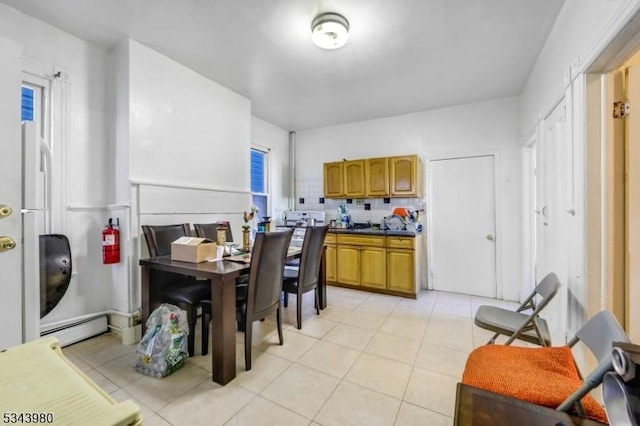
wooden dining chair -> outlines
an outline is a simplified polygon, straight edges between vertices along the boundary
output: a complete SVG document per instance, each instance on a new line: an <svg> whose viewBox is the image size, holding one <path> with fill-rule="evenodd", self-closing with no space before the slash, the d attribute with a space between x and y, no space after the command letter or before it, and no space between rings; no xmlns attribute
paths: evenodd
<svg viewBox="0 0 640 426"><path fill-rule="evenodd" d="M269 314L275 311L280 346L283 344L283 339L280 307L281 303L282 281L284 266L293 230L289 229L284 231L264 232L257 233L252 250L248 285L245 291L236 291L236 318L238 322L238 329L244 331L245 361L245 367L247 371L251 370L252 336L253 322L264 318ZM203 310L203 348L205 344L204 337L206 335L208 344L208 325L211 308L210 300L202 300Z"/></svg>
<svg viewBox="0 0 640 426"><path fill-rule="evenodd" d="M211 284L209 280L195 280L195 278L169 272L153 270L150 278L154 288L160 288L159 300L176 305L186 311L189 329L188 344L188 350L189 356L193 356L195 351L195 329L197 321L197 309L200 305L201 300L211 298ZM171 225L142 225L146 243L151 257L157 257L171 254L171 242L183 236L191 236L190 225L186 223Z"/></svg>
<svg viewBox="0 0 640 426"><path fill-rule="evenodd" d="M283 276L284 307L288 307L288 294L296 294L297 316L297 328L301 330L302 316L302 302L303 294L314 290L316 312L319 316L319 297L318 292L320 268L325 238L328 231L329 225L324 226L307 227L303 241L299 267L297 268L285 268Z"/></svg>

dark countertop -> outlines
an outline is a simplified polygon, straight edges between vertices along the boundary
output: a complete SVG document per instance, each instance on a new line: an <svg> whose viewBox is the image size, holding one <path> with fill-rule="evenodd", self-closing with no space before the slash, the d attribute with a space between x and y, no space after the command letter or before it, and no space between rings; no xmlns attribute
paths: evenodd
<svg viewBox="0 0 640 426"><path fill-rule="evenodd" d="M353 234L362 235L395 236L414 237L421 234L421 232L415 232L404 230L395 231L374 229L370 228L366 229L355 229L333 228L329 228L328 232L338 234Z"/></svg>

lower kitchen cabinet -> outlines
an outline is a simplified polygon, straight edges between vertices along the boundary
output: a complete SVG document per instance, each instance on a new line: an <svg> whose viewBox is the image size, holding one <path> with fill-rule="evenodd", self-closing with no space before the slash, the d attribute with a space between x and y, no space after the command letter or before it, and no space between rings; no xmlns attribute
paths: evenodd
<svg viewBox="0 0 640 426"><path fill-rule="evenodd" d="M405 293L410 293L415 294L415 266L414 251L401 249L388 249L386 258L387 268L387 288L390 290Z"/></svg>
<svg viewBox="0 0 640 426"><path fill-rule="evenodd" d="M420 251L420 236L411 237L383 236L368 236L360 234L333 234L329 233L326 241L327 247L327 282L336 285L410 297L415 298L420 281L419 255Z"/></svg>
<svg viewBox="0 0 640 426"><path fill-rule="evenodd" d="M385 250L384 246L385 240L385 236L368 236L349 234L341 234L337 236L336 256L337 266L337 282L353 286L371 287L378 288L385 288L386 284L385 261Z"/></svg>
<svg viewBox="0 0 640 426"><path fill-rule="evenodd" d="M342 245L339 244L336 249L337 257L337 278L338 282L357 286L360 285L360 246Z"/></svg>
<svg viewBox="0 0 640 426"><path fill-rule="evenodd" d="M385 258L386 248L368 247L361 247L360 256L360 283L363 287L385 289L386 287L386 265Z"/></svg>
<svg viewBox="0 0 640 426"><path fill-rule="evenodd" d="M336 261L337 257L336 250L336 234L327 234L325 241L326 248L325 257L325 266L326 282L337 282L337 265Z"/></svg>

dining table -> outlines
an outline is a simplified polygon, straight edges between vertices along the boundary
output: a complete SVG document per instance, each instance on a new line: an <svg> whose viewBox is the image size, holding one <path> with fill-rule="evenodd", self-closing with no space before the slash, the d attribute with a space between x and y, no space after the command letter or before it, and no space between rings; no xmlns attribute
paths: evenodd
<svg viewBox="0 0 640 426"><path fill-rule="evenodd" d="M236 300L236 278L249 273L250 267L250 253L245 255L226 257L218 260L194 263L172 260L169 255L139 260L141 271L141 322L144 334L147 320L151 312L151 307L160 305L159 292L154 290L154 284L152 278L152 271L161 271L210 280L211 284L212 329L212 380L221 385L225 385L235 378L236 372ZM321 309L326 308L326 280L324 254L323 250L318 287L318 301ZM300 257L302 252L300 247L290 247L287 254L287 261Z"/></svg>

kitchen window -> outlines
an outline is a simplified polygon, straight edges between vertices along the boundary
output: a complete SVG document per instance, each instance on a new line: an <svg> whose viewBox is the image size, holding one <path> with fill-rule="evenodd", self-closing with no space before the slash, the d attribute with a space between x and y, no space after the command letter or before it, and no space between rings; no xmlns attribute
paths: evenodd
<svg viewBox="0 0 640 426"><path fill-rule="evenodd" d="M250 181L252 197L252 204L258 208L258 215L261 221L266 216L270 216L268 209L268 152L254 148L252 148L251 151L250 164L251 174Z"/></svg>
<svg viewBox="0 0 640 426"><path fill-rule="evenodd" d="M34 115L35 109L34 105L35 103L35 88L23 85L21 88L21 121L34 121L35 119Z"/></svg>

